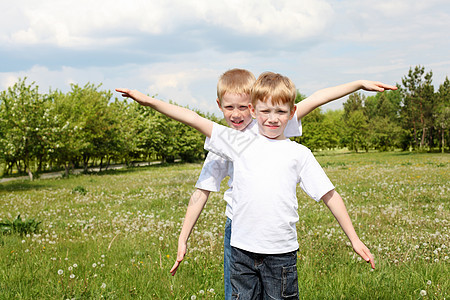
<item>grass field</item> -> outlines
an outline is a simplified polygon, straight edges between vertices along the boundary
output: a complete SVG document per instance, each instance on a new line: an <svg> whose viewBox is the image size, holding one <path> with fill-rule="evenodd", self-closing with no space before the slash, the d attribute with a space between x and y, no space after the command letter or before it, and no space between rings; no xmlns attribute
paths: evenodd
<svg viewBox="0 0 450 300"><path fill-rule="evenodd" d="M0 299L223 299L223 273L222 266L224 217L225 203L220 192L212 194L190 239L187 257L175 277L170 276L169 271L176 257L177 240L189 198L202 164L176 164L113 171L95 175L74 176L68 179L37 180L33 182L17 181L0 184L0 221L13 221L19 214L23 221L34 219L41 222L39 234L0 234ZM299 188L298 192L300 220L297 225L300 247L297 259L301 299L448 299L450 284L449 252L450 158L449 154L413 154L387 153L315 155L343 198L358 234L375 255L376 267L374 271L354 254L345 236L324 204L313 201ZM223 182L222 193L227 188Z"/></svg>

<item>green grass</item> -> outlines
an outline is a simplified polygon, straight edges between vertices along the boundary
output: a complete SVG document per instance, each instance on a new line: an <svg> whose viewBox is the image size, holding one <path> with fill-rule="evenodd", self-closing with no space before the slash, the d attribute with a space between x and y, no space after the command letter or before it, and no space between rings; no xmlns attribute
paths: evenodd
<svg viewBox="0 0 450 300"><path fill-rule="evenodd" d="M74 176L68 179L63 179L11 182L0 184L0 221L14 220L19 214L23 220L35 219L42 231L25 235L13 234L0 234L0 299L192 299L223 299L223 275L222 264L225 203L221 193L212 193L205 209L191 236L185 261L174 278L168 273L176 257L178 236L188 201L201 168L201 164L175 164L134 169L111 171L97 175ZM376 259L376 270L372 270L354 254L345 236L326 207L308 198L302 190L298 188L299 208L298 236L300 245L298 263L299 282L302 299L439 299L449 298L449 226L450 158L448 154L414 154L394 152L387 153L316 155L319 161L343 198L358 234L370 248ZM227 188L223 183L222 192Z"/></svg>

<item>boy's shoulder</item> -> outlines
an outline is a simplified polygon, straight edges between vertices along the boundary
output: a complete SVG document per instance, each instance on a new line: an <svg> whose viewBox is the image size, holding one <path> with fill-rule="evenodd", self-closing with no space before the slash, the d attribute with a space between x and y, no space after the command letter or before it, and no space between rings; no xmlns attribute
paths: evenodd
<svg viewBox="0 0 450 300"><path fill-rule="evenodd" d="M307 147L295 141L288 139L286 139L286 140L290 147L294 147L300 150L301 151L311 152L311 150Z"/></svg>
<svg viewBox="0 0 450 300"><path fill-rule="evenodd" d="M308 158L313 155L311 150L307 147L303 145L289 139L285 139L285 145L286 151L290 152L295 157L304 159Z"/></svg>

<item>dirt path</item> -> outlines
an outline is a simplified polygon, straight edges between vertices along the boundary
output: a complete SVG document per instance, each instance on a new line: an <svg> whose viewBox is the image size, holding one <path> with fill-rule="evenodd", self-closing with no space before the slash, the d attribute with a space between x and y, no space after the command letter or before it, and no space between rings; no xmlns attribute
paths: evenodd
<svg viewBox="0 0 450 300"><path fill-rule="evenodd" d="M40 177L36 180L42 179L46 179L62 177L64 173L64 171L59 171L57 172L43 173L38 176ZM25 180L29 180L29 176L21 176L19 177L14 177L0 178L0 183L8 182L10 181ZM155 164L159 164L162 162L160 161L155 161L153 162L140 162L133 164L134 167L154 165ZM104 169L106 168L102 168L102 171L120 169L128 167L124 164L120 164L116 165L110 165L107 170ZM92 168L88 168L88 172L97 172L101 171L99 167L96 167ZM70 175L71 174L79 174L83 172L83 169L74 169L76 170L71 171Z"/></svg>

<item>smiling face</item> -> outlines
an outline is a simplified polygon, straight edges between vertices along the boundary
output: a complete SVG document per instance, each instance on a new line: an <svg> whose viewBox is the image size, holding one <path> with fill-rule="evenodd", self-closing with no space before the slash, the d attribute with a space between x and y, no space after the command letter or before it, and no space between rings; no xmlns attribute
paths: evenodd
<svg viewBox="0 0 450 300"><path fill-rule="evenodd" d="M290 103L283 103L273 104L270 99L265 102L258 100L254 106L250 104L251 113L253 117L257 119L258 124L259 132L264 136L271 139L285 139L284 132L288 122L294 116L296 109L296 105L291 109Z"/></svg>
<svg viewBox="0 0 450 300"><path fill-rule="evenodd" d="M297 91L292 81L287 77L277 73L269 72L263 72L258 78L252 88L250 109L253 117L257 119L259 132L268 138L273 139L285 139L284 130L288 122L294 115L296 110L295 99Z"/></svg>
<svg viewBox="0 0 450 300"><path fill-rule="evenodd" d="M225 93L222 98L222 101L217 100L218 105L220 109L223 113L225 119L228 125L232 128L238 130L243 130L251 123L252 119L249 107L250 99L251 99L249 94L241 94Z"/></svg>

